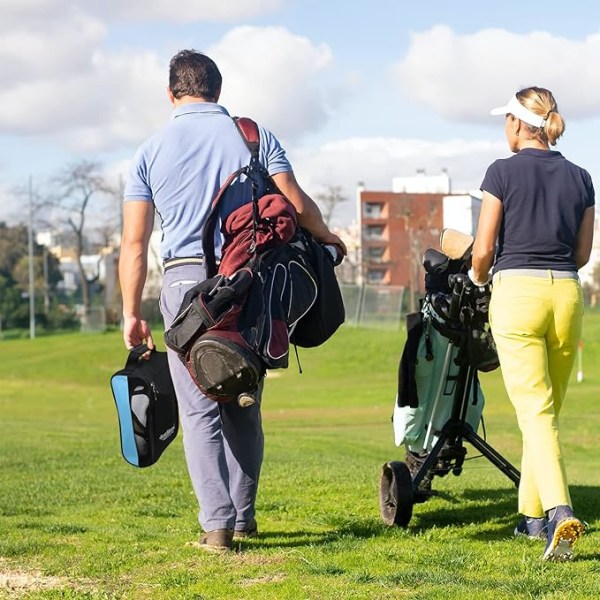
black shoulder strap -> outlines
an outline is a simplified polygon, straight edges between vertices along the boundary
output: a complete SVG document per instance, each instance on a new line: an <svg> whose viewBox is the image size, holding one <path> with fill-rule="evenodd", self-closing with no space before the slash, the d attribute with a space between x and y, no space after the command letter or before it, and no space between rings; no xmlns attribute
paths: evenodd
<svg viewBox="0 0 600 600"><path fill-rule="evenodd" d="M203 227L202 236L202 242L207 278L213 277L217 273L217 269L214 245L214 238L219 212L219 202L233 181L243 174L251 176L252 181L253 221L258 222L258 190L257 171L261 176L268 177L268 172L259 164L260 136L258 126L252 119L244 117L232 117L235 125L251 154L250 164L237 170L229 176L213 200L210 212Z"/></svg>

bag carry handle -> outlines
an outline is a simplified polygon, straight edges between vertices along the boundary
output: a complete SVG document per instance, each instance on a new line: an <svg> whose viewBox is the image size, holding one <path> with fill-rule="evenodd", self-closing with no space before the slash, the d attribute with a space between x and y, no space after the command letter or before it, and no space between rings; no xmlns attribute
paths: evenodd
<svg viewBox="0 0 600 600"><path fill-rule="evenodd" d="M139 361L143 355L149 351L147 344L141 344L131 349L128 357L126 363L126 368L130 367L134 367ZM155 348L154 348L149 352L155 352Z"/></svg>

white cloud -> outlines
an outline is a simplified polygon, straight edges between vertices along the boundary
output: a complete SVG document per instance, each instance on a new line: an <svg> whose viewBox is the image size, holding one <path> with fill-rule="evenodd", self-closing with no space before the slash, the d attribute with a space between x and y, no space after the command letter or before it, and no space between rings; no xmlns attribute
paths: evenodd
<svg viewBox="0 0 600 600"><path fill-rule="evenodd" d="M293 34L283 27L259 27L242 26L233 29L217 44L206 52L215 59L223 75L223 91L221 100L232 114L251 116L272 130L281 139L294 139L309 131L319 129L328 118L327 99L318 82L320 76L332 62L332 53L326 44L315 45L307 38Z"/></svg>
<svg viewBox="0 0 600 600"><path fill-rule="evenodd" d="M100 21L78 13L73 13L61 19L43 21L33 20L26 23L19 23L4 31L0 37L0 61L2 65L3 89L33 81L48 80L60 83L62 77L70 77L77 73L82 73L89 69L90 57L103 41L107 32L106 26Z"/></svg>
<svg viewBox="0 0 600 600"><path fill-rule="evenodd" d="M488 165L500 156L507 155L506 143L456 139L435 142L415 139L390 138L384 137L368 138L364 137L332 141L316 149L290 152L290 158L301 186L314 197L327 185L341 186L349 201L335 218L345 225L355 218L355 185L362 181L369 190L391 191L393 177L414 175L417 169L425 169L427 174L438 175L444 168L448 170L453 190L457 192L478 189Z"/></svg>
<svg viewBox="0 0 600 600"><path fill-rule="evenodd" d="M568 118L596 116L600 111L600 83L595 65L600 62L600 34L589 35L582 40L573 40L538 31L525 34L519 34L500 29L486 29L470 35L459 35L446 25L439 25L425 32L413 34L408 52L393 68L393 76L408 96L448 119L485 122L489 117L489 109L504 104L516 90L532 85L546 87L554 93L561 111Z"/></svg>
<svg viewBox="0 0 600 600"><path fill-rule="evenodd" d="M0 21L0 30L9 30L16 26L22 26L25 24L36 25L51 21L57 21L71 10L77 10L69 8L71 4L70 0L2 0L2 18Z"/></svg>
<svg viewBox="0 0 600 600"><path fill-rule="evenodd" d="M170 111L166 95L166 80L165 67L154 52L139 52L126 55L108 54L100 50L89 51L87 69L81 70L75 68L68 74L62 73L53 77L48 72L0 90L0 129L15 134L46 135L55 136L57 143L81 150L96 150L111 149L121 143L136 143L167 119Z"/></svg>
<svg viewBox="0 0 600 600"><path fill-rule="evenodd" d="M125 19L133 20L137 22L158 20L183 23L199 21L218 22L241 22L246 19L276 10L289 0L180 0L175 4L170 0L85 0L85 13L98 16L107 21L113 21ZM49 19L57 19L67 13L78 9L74 7L72 0L2 0L2 24L7 28L16 22L31 21L45 22Z"/></svg>
<svg viewBox="0 0 600 600"><path fill-rule="evenodd" d="M118 17L140 20L164 20L180 22L203 21L219 22L217 21L236 22L278 9L282 4L284 0L180 0L175 4L170 0L91 0L88 4L88 8L111 19Z"/></svg>
<svg viewBox="0 0 600 600"><path fill-rule="evenodd" d="M74 151L110 151L124 144L134 146L166 122L171 109L166 97L169 57L164 57L152 50L109 51L106 47L107 30L101 22L74 12L65 12L62 19L49 22L46 27L34 26L9 31L0 42L0 61L7 66L5 84L0 92L0 132L13 134L43 135ZM307 131L318 129L327 119L327 90L322 93L317 81L332 60L328 46L315 44L280 27L239 27L231 30L208 53L215 58L224 75L223 101L232 113L253 116L283 139L294 140Z"/></svg>

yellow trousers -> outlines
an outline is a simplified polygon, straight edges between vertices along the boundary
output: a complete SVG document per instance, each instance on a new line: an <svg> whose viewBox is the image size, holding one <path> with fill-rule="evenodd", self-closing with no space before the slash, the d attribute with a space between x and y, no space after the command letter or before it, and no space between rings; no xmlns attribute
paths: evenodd
<svg viewBox="0 0 600 600"><path fill-rule="evenodd" d="M523 442L519 499L519 512L530 517L543 517L545 511L559 505L572 506L559 439L558 419L574 363L582 329L583 301L579 280L572 278L555 278L549 270L545 276L504 275L501 270L494 278L490 308L490 322L497 349L506 390L515 410Z"/></svg>

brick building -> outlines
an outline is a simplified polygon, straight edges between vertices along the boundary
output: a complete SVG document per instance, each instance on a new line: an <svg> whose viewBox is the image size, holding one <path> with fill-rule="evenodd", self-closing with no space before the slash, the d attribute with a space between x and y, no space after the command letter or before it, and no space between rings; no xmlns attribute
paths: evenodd
<svg viewBox="0 0 600 600"><path fill-rule="evenodd" d="M421 260L426 248L438 248L440 234L443 228L450 227L474 235L479 215L480 199L470 194L450 194L450 179L444 171L440 176L430 177L421 172L416 177L396 178L393 182L393 191L368 191L360 184L357 192L360 247L359 283L402 286L419 294L424 293L424 281Z"/></svg>
<svg viewBox="0 0 600 600"><path fill-rule="evenodd" d="M418 270L423 252L427 247L437 247L443 224L443 194L424 193L426 194L362 191L360 197L361 223L361 244L362 272L363 282L369 284L384 284L406 286L411 289L420 290Z"/></svg>

